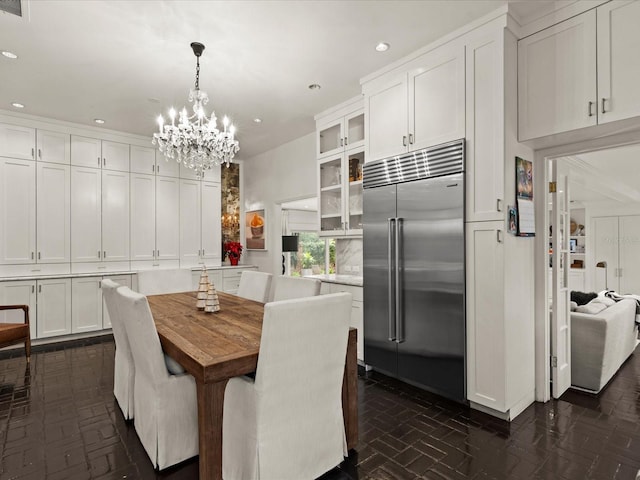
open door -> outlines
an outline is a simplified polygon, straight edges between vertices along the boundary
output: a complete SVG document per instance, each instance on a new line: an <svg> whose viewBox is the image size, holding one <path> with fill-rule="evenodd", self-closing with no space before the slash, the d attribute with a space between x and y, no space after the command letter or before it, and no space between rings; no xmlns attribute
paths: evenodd
<svg viewBox="0 0 640 480"><path fill-rule="evenodd" d="M553 249L552 258L552 296L551 321L551 368L552 394L553 398L558 398L571 386L570 303L570 291L568 287L568 281L570 264L569 251L570 220L569 213L570 198L568 176L558 172L558 161L552 161L552 186L556 187L550 189L553 207L552 214L552 245Z"/></svg>

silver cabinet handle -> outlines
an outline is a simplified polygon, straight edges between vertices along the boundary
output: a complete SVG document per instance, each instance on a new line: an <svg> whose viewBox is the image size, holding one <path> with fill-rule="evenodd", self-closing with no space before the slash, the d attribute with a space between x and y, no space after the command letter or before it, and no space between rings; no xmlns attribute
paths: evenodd
<svg viewBox="0 0 640 480"><path fill-rule="evenodd" d="M42 287L41 283L38 287L38 292L41 293L42 291Z"/></svg>
<svg viewBox="0 0 640 480"><path fill-rule="evenodd" d="M591 117L593 116L592 109L593 104L594 106L594 102L590 101L588 103L588 116Z"/></svg>
<svg viewBox="0 0 640 480"><path fill-rule="evenodd" d="M35 293L35 285L32 285L32 293Z"/></svg>
<svg viewBox="0 0 640 480"><path fill-rule="evenodd" d="M152 165L152 172L155 173L155 167L156 166Z"/></svg>
<svg viewBox="0 0 640 480"><path fill-rule="evenodd" d="M205 255L205 251L206 250L202 249L202 254L203 258Z"/></svg>
<svg viewBox="0 0 640 480"><path fill-rule="evenodd" d="M103 158L103 166L106 166L106 158Z"/></svg>
<svg viewBox="0 0 640 480"><path fill-rule="evenodd" d="M42 153L41 149L38 149L38 156L41 160L42 158Z"/></svg>
<svg viewBox="0 0 640 480"><path fill-rule="evenodd" d="M393 235L395 220L394 218L388 218L388 289L388 341L396 341L395 306L395 278L394 255L394 235Z"/></svg>
<svg viewBox="0 0 640 480"><path fill-rule="evenodd" d="M101 163L101 159L99 156L98 158L98 165L99 167Z"/></svg>
<svg viewBox="0 0 640 480"><path fill-rule="evenodd" d="M402 137L402 142L403 146L407 147L407 137L406 135Z"/></svg>
<svg viewBox="0 0 640 480"><path fill-rule="evenodd" d="M41 252L38 252L38 260L42 259L41 258Z"/></svg>
<svg viewBox="0 0 640 480"><path fill-rule="evenodd" d="M98 251L97 253L99 260L101 257L101 251Z"/></svg>
<svg viewBox="0 0 640 480"><path fill-rule="evenodd" d="M414 136L411 132L409 135L409 144L413 144L414 142Z"/></svg>
<svg viewBox="0 0 640 480"><path fill-rule="evenodd" d="M103 251L103 259L107 259L106 258L107 254L106 256L106 251Z"/></svg>
<svg viewBox="0 0 640 480"><path fill-rule="evenodd" d="M606 99L604 97L601 99L601 103L602 107L601 112L602 114L606 113L605 104Z"/></svg>
<svg viewBox="0 0 640 480"><path fill-rule="evenodd" d="M502 232L503 231L498 229L496 232L496 238L498 243L503 243Z"/></svg>
<svg viewBox="0 0 640 480"><path fill-rule="evenodd" d="M395 318L397 337L396 343L400 343L405 342L403 328L403 310L402 287L401 257L402 247L402 218L396 218L395 245L395 299Z"/></svg>
<svg viewBox="0 0 640 480"><path fill-rule="evenodd" d="M501 207L502 199L497 198L499 199L496 199L496 210L497 212L501 212L502 210L502 205Z"/></svg>
<svg viewBox="0 0 640 480"><path fill-rule="evenodd" d="M156 173L160 173L160 167L158 164L156 171Z"/></svg>
<svg viewBox="0 0 640 480"><path fill-rule="evenodd" d="M35 151L33 147L31 150L32 159L33 158L35 158Z"/></svg>
<svg viewBox="0 0 640 480"><path fill-rule="evenodd" d="M34 257L34 252L31 252L31 258L33 261Z"/></svg>
<svg viewBox="0 0 640 480"><path fill-rule="evenodd" d="M158 259L159 255L159 250L156 250L156 256Z"/></svg>

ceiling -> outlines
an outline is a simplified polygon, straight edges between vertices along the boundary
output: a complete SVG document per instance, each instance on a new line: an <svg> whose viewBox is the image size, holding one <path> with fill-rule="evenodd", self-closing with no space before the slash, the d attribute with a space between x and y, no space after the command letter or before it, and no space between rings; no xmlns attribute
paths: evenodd
<svg viewBox="0 0 640 480"><path fill-rule="evenodd" d="M314 131L313 115L360 94L359 79L506 3L506 0L407 1L292 1L245 1L131 0L127 1L23 0L23 18L0 12L0 48L19 55L17 61L0 56L0 109L11 110L13 101L26 105L20 112L95 126L94 118L105 119L104 128L151 137L159 112L165 115L170 107L184 107L195 78L195 58L188 44L197 40L207 47L201 59L201 89L207 92L218 117L228 114L237 126L241 150L237 158L247 158ZM559 2L532 0L514 3L523 17L534 17ZM392 46L384 53L375 52L374 46L383 40ZM323 88L313 91L306 87L316 82ZM257 117L263 120L259 125L252 120Z"/></svg>

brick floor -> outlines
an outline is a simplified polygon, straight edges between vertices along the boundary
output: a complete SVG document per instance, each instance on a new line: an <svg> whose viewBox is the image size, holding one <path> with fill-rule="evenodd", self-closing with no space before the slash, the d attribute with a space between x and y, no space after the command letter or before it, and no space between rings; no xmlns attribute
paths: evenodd
<svg viewBox="0 0 640 480"><path fill-rule="evenodd" d="M390 479L581 479L635 479L640 467L640 353L639 349L626 363L607 388L598 396L569 391L558 401L532 405L509 424L378 374L361 375L359 379L360 446L337 468L323 476L321 480ZM198 475L197 457L161 473L154 471L137 437L132 423L125 422L112 394L114 344L110 336L100 338L36 347L28 370L21 350L0 353L0 479L196 479Z"/></svg>

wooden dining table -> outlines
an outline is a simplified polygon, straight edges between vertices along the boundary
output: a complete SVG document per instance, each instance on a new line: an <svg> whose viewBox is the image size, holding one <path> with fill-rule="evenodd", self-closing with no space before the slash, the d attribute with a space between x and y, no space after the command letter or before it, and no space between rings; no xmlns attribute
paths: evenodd
<svg viewBox="0 0 640 480"><path fill-rule="evenodd" d="M181 364L185 370L195 378L197 388L199 451L199 479L222 479L222 423L225 387L229 379L256 371L259 354L264 304L233 295L219 292L220 312L206 313L196 308L196 292L147 296L164 352ZM348 449L356 448L358 438L356 329L350 327L342 391L343 415Z"/></svg>

